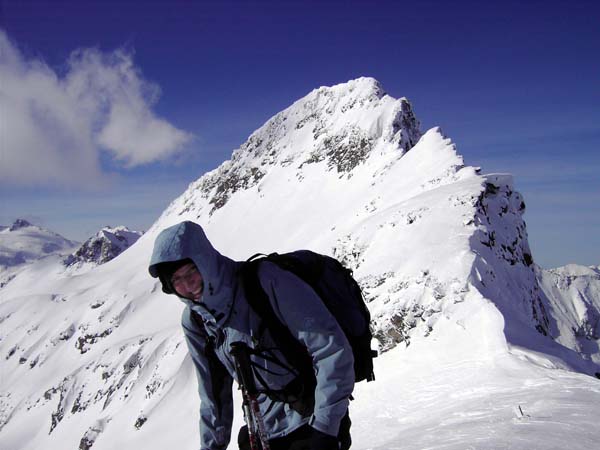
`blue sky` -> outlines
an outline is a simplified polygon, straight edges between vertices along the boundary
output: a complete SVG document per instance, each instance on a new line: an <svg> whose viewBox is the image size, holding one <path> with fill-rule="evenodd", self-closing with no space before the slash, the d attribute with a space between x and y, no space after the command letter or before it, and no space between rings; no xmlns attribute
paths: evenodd
<svg viewBox="0 0 600 450"><path fill-rule="evenodd" d="M596 1L477 2L473 1L366 2L164 1L61 1L1 1L0 28L7 38L0 61L0 89L25 80L24 71L41 71L43 79L27 77L22 96L39 91L47 108L57 108L63 129L46 119L34 142L46 142L54 150L28 154L14 149L17 130L29 130L18 121L13 125L11 105L21 103L13 88L2 108L0 183L0 224L7 225L17 217L27 217L70 238L83 240L106 224L146 229L188 184L220 163L268 118L319 86L336 84L361 76L376 77L391 96L409 98L424 129L439 125L456 144L468 165L481 166L485 173L511 172L526 202L529 238L536 262L546 268L572 263L600 265L600 4ZM131 138L131 128L148 135L145 148L125 149L118 144ZM125 91L133 101L134 109L120 109L115 92ZM81 129L98 130L99 123L105 124L99 140ZM74 103L71 93L78 89L83 102ZM32 134L23 132L26 142L33 142ZM96 89L82 88L81 79ZM18 56L6 57L8 47ZM126 130L119 123L135 124ZM155 136L146 130L161 130Z"/></svg>

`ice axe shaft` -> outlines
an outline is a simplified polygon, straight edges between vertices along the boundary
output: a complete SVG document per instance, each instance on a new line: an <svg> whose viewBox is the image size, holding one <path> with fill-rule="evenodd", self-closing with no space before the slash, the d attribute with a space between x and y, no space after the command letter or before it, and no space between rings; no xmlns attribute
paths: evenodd
<svg viewBox="0 0 600 450"><path fill-rule="evenodd" d="M243 342L236 342L231 344L231 348L230 353L234 361L236 373L243 397L243 408L246 424L247 424L251 450L271 450L266 435L264 421L259 408L258 397L258 392L255 381L250 359L250 350L247 344Z"/></svg>

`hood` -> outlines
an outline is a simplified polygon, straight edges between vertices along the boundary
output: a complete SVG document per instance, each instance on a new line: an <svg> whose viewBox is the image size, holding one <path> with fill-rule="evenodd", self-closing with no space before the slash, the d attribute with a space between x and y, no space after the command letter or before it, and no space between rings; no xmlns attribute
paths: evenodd
<svg viewBox="0 0 600 450"><path fill-rule="evenodd" d="M201 226L191 221L185 221L163 230L156 238L153 252L149 266L149 274L155 278L160 277L160 264L189 259L195 263L204 280L204 289L201 299L197 302L178 296L189 307L202 315L204 319L217 323L223 321L229 316L233 302L237 267L236 262L220 254L211 244ZM163 292L172 293L167 287L163 286Z"/></svg>

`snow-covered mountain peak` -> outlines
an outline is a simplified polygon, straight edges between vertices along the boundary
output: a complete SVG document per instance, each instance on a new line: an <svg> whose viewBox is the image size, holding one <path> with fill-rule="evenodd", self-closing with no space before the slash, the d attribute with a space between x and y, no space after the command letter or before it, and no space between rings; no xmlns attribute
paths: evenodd
<svg viewBox="0 0 600 450"><path fill-rule="evenodd" d="M361 106L369 105L375 107L380 100L387 96L382 86L376 79L368 77L362 77L332 86L322 86L312 91L307 95L293 103L290 109L300 108L314 112L324 108L330 114L340 113L343 114L349 111L358 104ZM404 97L400 100L407 100Z"/></svg>
<svg viewBox="0 0 600 450"><path fill-rule="evenodd" d="M573 348L585 358L600 364L600 354L598 350L600 346L600 269L596 266L585 266L574 264L570 264L566 266L547 270L536 267L536 272L539 284L556 320L553 324L553 333L557 341L569 348Z"/></svg>
<svg viewBox="0 0 600 450"><path fill-rule="evenodd" d="M185 194L184 204L172 204L165 214L177 214L192 210L208 209L211 215L224 206L236 192L250 189L265 181L267 177L290 177L302 180L312 167L321 166L339 178L351 178L360 167L377 158L381 163L374 165L380 168L401 157L413 147L422 135L410 103L406 98L395 99L385 94L378 82L371 78L361 78L334 86L318 88L273 117L251 135L232 155L231 159L193 183Z"/></svg>
<svg viewBox="0 0 600 450"><path fill-rule="evenodd" d="M108 226L103 228L93 236L86 241L81 247L65 259L65 266L82 265L86 263L90 263L98 265L103 264L115 258L132 245L142 236L143 232L133 231L124 226L112 227Z"/></svg>
<svg viewBox="0 0 600 450"><path fill-rule="evenodd" d="M372 77L360 77L355 79L329 87L327 86L322 86L314 90L315 91L331 90L341 96L346 92L348 93L359 92L355 95L372 96L380 98L387 94L379 81Z"/></svg>
<svg viewBox="0 0 600 450"><path fill-rule="evenodd" d="M25 219L18 219L9 227L5 226L0 228L0 269L5 268L20 266L28 262L39 259L52 254L64 254L73 249L77 244L77 242L69 240L54 232L39 226L33 225Z"/></svg>
<svg viewBox="0 0 600 450"><path fill-rule="evenodd" d="M567 277L584 277L586 276L600 279L600 271L598 266L584 266L576 264L569 264L559 268L550 269L547 271L557 275L561 275Z"/></svg>
<svg viewBox="0 0 600 450"><path fill-rule="evenodd" d="M24 219L16 219L14 223L10 226L9 230L11 231L15 231L19 229L27 227L31 227L32 225L31 223Z"/></svg>

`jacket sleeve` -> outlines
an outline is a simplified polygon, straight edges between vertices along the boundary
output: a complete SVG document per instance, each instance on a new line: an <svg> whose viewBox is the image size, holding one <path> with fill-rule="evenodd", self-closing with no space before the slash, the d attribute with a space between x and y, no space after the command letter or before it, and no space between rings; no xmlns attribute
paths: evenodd
<svg viewBox="0 0 600 450"><path fill-rule="evenodd" d="M196 323L189 308L185 308L182 318L182 325L188 348L195 367L198 381L198 390L200 397L200 424L201 450L225 450L230 440L233 417L232 378L216 356L209 342L208 337L204 329Z"/></svg>
<svg viewBox="0 0 600 450"><path fill-rule="evenodd" d="M309 285L293 274L270 263L261 265L259 272L260 283L271 301L275 314L289 329L296 338L304 344L312 357L317 383L315 394L315 406L313 415L308 423L317 430L333 436L338 434L340 421L347 412L350 396L354 387L354 361L352 349L344 333L323 302Z"/></svg>

